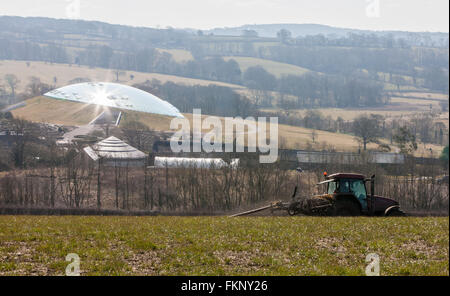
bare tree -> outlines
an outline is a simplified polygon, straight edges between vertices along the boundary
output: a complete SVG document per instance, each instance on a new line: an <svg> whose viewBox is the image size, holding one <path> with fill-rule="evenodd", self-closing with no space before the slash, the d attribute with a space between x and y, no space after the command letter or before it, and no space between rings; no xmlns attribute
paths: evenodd
<svg viewBox="0 0 450 296"><path fill-rule="evenodd" d="M312 142L315 143L317 138L318 138L318 136L316 130L313 130L311 133Z"/></svg>
<svg viewBox="0 0 450 296"><path fill-rule="evenodd" d="M51 87L47 84L41 82L40 78L32 76L31 78L30 76L30 81L28 85L27 84L27 89L29 93L32 97L39 96L45 93L51 89Z"/></svg>
<svg viewBox="0 0 450 296"><path fill-rule="evenodd" d="M29 143L35 139L39 133L39 131L36 125L28 121L19 118L15 118L10 121L10 126L13 138L12 154L16 167L25 167L25 151Z"/></svg>
<svg viewBox="0 0 450 296"><path fill-rule="evenodd" d="M400 127L394 135L393 138L394 142L396 142L399 146L402 153L408 154L414 152L418 147L416 140L416 136L406 127Z"/></svg>
<svg viewBox="0 0 450 296"><path fill-rule="evenodd" d="M14 99L15 95L17 86L19 85L20 81L14 74L6 74L4 77L4 79L9 87L11 91L11 95Z"/></svg>
<svg viewBox="0 0 450 296"><path fill-rule="evenodd" d="M125 75L125 72L120 70L114 70L113 72L116 77L116 82L119 82L119 77Z"/></svg>
<svg viewBox="0 0 450 296"><path fill-rule="evenodd" d="M359 141L363 144L364 152L366 149L368 143L376 143L380 134L380 125L381 119L379 116L371 114L370 116L362 115L356 118L353 123L353 133L357 136Z"/></svg>
<svg viewBox="0 0 450 296"><path fill-rule="evenodd" d="M144 124L136 120L130 120L132 121L127 121L121 126L125 138L128 143L133 146L140 150L144 149L150 145L151 139L151 130Z"/></svg>

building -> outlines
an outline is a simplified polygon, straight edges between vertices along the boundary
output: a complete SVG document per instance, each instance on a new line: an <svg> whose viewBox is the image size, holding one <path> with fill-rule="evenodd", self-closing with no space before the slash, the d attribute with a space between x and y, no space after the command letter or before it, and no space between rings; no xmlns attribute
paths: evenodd
<svg viewBox="0 0 450 296"><path fill-rule="evenodd" d="M44 94L44 96L55 99L78 102L87 104L91 104L114 108L121 110L130 110L147 113L158 114L173 117L183 118L183 116L176 107L165 101L149 93L130 86L106 82L88 82L65 86L51 91Z"/></svg>
<svg viewBox="0 0 450 296"><path fill-rule="evenodd" d="M64 135L63 138L59 139L58 144L63 145L69 144L77 140L77 136L86 136L94 130L100 130L103 128L109 128L109 126L119 126L122 117L129 110L150 114L156 114L171 117L183 118L183 116L176 107L165 101L149 93L130 86L106 82L88 82L69 85L53 90L44 94L45 97L55 100L80 103L86 106L91 105L95 105L95 112L91 107L85 117L90 118L90 122L77 127ZM60 115L53 114L52 121ZM59 119L61 123L67 119Z"/></svg>
<svg viewBox="0 0 450 296"><path fill-rule="evenodd" d="M377 164L403 164L405 161L405 157L403 154L382 152L370 152L366 154L353 153L349 152L336 152L314 151L297 151L297 158L299 163L324 164L330 163L351 164L376 163Z"/></svg>
<svg viewBox="0 0 450 296"><path fill-rule="evenodd" d="M107 166L133 167L146 166L147 155L117 138L112 136L95 144L84 148L84 151L93 161L99 163L100 161L102 165Z"/></svg>

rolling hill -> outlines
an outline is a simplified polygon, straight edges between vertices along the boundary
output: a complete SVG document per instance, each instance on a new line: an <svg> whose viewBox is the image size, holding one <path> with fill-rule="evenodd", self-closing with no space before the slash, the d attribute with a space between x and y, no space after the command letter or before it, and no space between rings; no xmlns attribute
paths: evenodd
<svg viewBox="0 0 450 296"><path fill-rule="evenodd" d="M379 36L384 36L391 35L396 38L409 38L413 34L415 38L426 39L437 42L441 42L444 39L448 38L448 33L434 32L419 32L389 31L381 31L365 30L346 28L342 28L319 24L300 24L287 23L283 24L250 24L236 27L216 28L206 31L206 33L211 33L215 35L234 36L241 36L244 30L252 30L257 32L260 37L273 38L277 37L277 32L283 29L290 31L293 38L317 35L331 36L335 38L348 36L348 34L373 34Z"/></svg>

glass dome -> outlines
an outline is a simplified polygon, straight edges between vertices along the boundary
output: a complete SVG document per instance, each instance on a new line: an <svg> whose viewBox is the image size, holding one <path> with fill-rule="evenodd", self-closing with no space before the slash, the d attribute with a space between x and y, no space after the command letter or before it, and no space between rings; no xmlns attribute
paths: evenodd
<svg viewBox="0 0 450 296"><path fill-rule="evenodd" d="M88 82L65 86L46 93L43 95L51 98L99 105L148 113L151 113L183 118L183 116L176 107L165 101L149 93L133 87L114 83L102 82Z"/></svg>

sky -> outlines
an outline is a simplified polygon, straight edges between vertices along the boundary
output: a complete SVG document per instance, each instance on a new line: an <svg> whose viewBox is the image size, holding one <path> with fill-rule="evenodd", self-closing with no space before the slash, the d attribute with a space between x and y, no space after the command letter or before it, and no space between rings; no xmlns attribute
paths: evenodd
<svg viewBox="0 0 450 296"><path fill-rule="evenodd" d="M175 28L192 28L204 30L221 27L233 27L247 24L302 23L331 25L337 27L374 30L389 30L443 32L449 32L449 0L159 0L65 0L0 0L0 15L31 16L93 20L116 24L147 27L165 28L169 26Z"/></svg>

